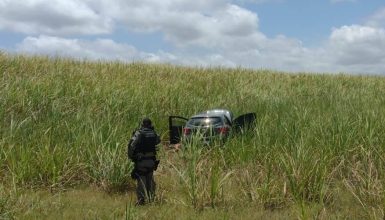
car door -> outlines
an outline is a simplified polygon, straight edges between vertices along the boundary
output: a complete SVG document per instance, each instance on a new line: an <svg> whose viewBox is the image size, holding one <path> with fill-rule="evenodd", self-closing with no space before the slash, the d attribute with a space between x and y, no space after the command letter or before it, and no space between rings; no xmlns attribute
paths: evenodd
<svg viewBox="0 0 385 220"><path fill-rule="evenodd" d="M189 119L179 116L169 116L169 130L170 140L170 144L175 144L179 143L181 138L182 132L182 130L188 120Z"/></svg>
<svg viewBox="0 0 385 220"><path fill-rule="evenodd" d="M239 116L233 120L232 125L234 131L239 132L240 132L254 128L256 119L256 114L254 113L248 113Z"/></svg>

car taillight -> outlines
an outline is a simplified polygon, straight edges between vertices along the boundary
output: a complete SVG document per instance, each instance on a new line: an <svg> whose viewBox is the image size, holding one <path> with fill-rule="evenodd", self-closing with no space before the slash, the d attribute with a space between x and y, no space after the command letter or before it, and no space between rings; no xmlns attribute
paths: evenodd
<svg viewBox="0 0 385 220"><path fill-rule="evenodd" d="M227 134L229 131L229 127L220 127L218 128L217 129L220 134Z"/></svg>
<svg viewBox="0 0 385 220"><path fill-rule="evenodd" d="M189 135L191 133L191 129L189 128L183 128L183 134L185 135Z"/></svg>

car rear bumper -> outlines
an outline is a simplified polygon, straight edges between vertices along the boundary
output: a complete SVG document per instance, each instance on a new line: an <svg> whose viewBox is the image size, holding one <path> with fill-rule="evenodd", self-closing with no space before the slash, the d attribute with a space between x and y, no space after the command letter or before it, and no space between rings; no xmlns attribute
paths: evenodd
<svg viewBox="0 0 385 220"><path fill-rule="evenodd" d="M227 136L222 135L206 137L198 137L190 135L191 136L183 136L181 141L187 144L199 144L208 145L212 145L216 143L223 143L227 138Z"/></svg>

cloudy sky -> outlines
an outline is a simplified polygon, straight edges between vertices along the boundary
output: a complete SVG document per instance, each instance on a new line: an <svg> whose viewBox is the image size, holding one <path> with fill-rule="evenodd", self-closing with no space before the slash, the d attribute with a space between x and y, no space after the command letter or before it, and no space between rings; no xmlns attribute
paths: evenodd
<svg viewBox="0 0 385 220"><path fill-rule="evenodd" d="M73 57L83 59L157 62L196 66L208 66L241 67L295 72L366 73L385 74L385 0L380 0L0 0L0 50L12 53L35 54Z"/></svg>

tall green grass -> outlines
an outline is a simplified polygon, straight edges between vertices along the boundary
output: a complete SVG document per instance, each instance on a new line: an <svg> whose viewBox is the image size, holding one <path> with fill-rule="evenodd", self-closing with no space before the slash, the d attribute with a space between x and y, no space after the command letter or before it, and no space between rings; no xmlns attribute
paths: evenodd
<svg viewBox="0 0 385 220"><path fill-rule="evenodd" d="M368 76L288 74L262 70L211 68L194 68L136 63L127 64L116 62L90 62L56 58L14 56L0 54L0 178L3 189L65 188L88 185L93 185L108 192L129 190L134 183L129 177L132 164L126 159L126 145L133 129L137 127L141 117L148 116L153 120L157 130L166 142L169 115L179 115L187 117L198 112L212 108L228 108L238 115L248 112L257 112L256 129L230 139L223 146L203 147L196 143L186 145L182 151L174 154L161 146L159 155L162 161L156 179L166 194L160 204L177 201L200 210L206 207L220 208L241 206L245 204L271 210L318 205L322 209L338 212L338 208L332 208L342 201L342 195L347 194L353 198L347 206L360 207L359 216L377 218L385 214L384 176L385 78ZM2 199L0 203L1 215L12 215L8 200ZM298 216L308 216L305 212L300 211Z"/></svg>

